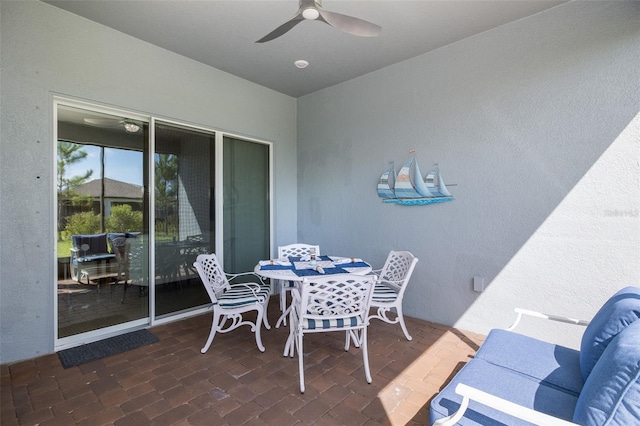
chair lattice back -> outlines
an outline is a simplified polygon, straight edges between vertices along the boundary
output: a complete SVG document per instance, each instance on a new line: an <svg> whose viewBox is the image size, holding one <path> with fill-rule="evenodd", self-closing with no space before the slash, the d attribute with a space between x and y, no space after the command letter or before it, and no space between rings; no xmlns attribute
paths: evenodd
<svg viewBox="0 0 640 426"><path fill-rule="evenodd" d="M278 258L293 257L298 257L308 255L312 249L315 249L315 253L318 257L320 254L320 249L319 245L312 245L299 243L282 246L278 246Z"/></svg>
<svg viewBox="0 0 640 426"><path fill-rule="evenodd" d="M367 314L375 278L371 276L361 276L350 274L341 274L304 280L302 287L300 310L305 318L326 319L333 318L361 316L365 318Z"/></svg>
<svg viewBox="0 0 640 426"><path fill-rule="evenodd" d="M148 250L142 237L138 237L134 241L130 242L130 246L128 251L127 258L128 267L127 272L127 279L130 278L133 282L142 283L146 283L148 274Z"/></svg>
<svg viewBox="0 0 640 426"><path fill-rule="evenodd" d="M404 287L410 277L414 266L417 261L414 255L407 251L391 251L389 254L387 259L380 274L380 279L391 283L400 288Z"/></svg>
<svg viewBox="0 0 640 426"><path fill-rule="evenodd" d="M301 243L292 244L278 247L278 258L297 257L301 257L309 254L314 250L316 256L320 256L320 249L319 245L312 245ZM281 322L286 326L286 313L287 309L286 298L286 293L293 288L293 283L279 280L280 290L280 308L283 314L276 324L276 328L278 328Z"/></svg>
<svg viewBox="0 0 640 426"><path fill-rule="evenodd" d="M198 255L194 264L207 291L213 303L217 303L217 299L226 291L231 287L224 272L215 254L211 253Z"/></svg>

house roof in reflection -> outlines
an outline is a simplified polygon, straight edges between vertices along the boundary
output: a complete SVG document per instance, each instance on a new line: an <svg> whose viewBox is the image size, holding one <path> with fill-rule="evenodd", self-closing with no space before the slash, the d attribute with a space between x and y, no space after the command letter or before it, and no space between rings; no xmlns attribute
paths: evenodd
<svg viewBox="0 0 640 426"><path fill-rule="evenodd" d="M104 197L108 198L139 199L143 198L143 187L141 186L116 180L108 178L104 178ZM101 196L102 188L101 179L96 179L77 186L74 190L77 194L97 198Z"/></svg>

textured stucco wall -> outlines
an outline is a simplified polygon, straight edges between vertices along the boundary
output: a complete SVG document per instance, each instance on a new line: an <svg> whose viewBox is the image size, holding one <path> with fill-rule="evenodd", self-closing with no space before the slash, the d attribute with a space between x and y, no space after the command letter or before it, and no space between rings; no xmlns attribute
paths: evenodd
<svg viewBox="0 0 640 426"><path fill-rule="evenodd" d="M390 249L408 249L420 258L405 299L405 314L486 334L493 327L507 327L514 318L514 306L589 319L607 296L625 285L640 285L640 30L639 2L572 2L302 98L298 99L298 213L299 241L320 244L324 253L363 257L381 265ZM437 205L409 207L383 204L376 194L376 181L390 160L399 168L413 147L424 173L436 161L457 200ZM542 328L539 323L524 324L520 331L576 347L583 330L566 326ZM487 291L478 294L471 289L473 276L484 276Z"/></svg>
<svg viewBox="0 0 640 426"><path fill-rule="evenodd" d="M53 94L59 94L232 132L274 142L274 174L276 193L274 210L275 242L296 239L296 100L148 44L46 4L33 1L4 1L0 2L0 31L1 51L0 86L1 93L0 208L0 363L32 357L53 351L54 285L54 228L53 217L55 173L54 169Z"/></svg>

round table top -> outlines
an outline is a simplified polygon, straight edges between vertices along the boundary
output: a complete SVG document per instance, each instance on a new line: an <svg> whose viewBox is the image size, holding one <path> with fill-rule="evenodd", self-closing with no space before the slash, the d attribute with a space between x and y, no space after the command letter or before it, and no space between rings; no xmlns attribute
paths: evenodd
<svg viewBox="0 0 640 426"><path fill-rule="evenodd" d="M330 269L330 267L342 268L347 273L351 273L359 275L366 275L372 271L371 265L357 258L349 258L337 256L319 256L322 258L315 263L325 269ZM253 268L255 273L265 278L295 281L300 281L311 276L321 276L325 274L316 274L301 276L295 273L293 269L294 265L287 267L287 265L277 265L285 259L273 259L274 265L267 264L266 266L274 269L262 269L261 261ZM299 267L296 269L314 269L308 262L300 261L302 262L295 262Z"/></svg>

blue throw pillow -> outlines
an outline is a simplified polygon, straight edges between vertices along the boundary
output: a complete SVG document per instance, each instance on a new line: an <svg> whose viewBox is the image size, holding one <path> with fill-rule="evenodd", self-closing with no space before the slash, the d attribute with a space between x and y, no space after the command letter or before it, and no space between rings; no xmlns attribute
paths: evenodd
<svg viewBox="0 0 640 426"><path fill-rule="evenodd" d="M626 287L616 293L601 307L585 330L582 338L580 352L580 369L583 380L586 381L589 375L608 345L616 336L619 333L635 321L640 318L640 288L636 287Z"/></svg>
<svg viewBox="0 0 640 426"><path fill-rule="evenodd" d="M573 421L581 425L591 426L612 425L637 425L640 418L640 321L637 321L627 327L612 340L594 367L584 385L575 407Z"/></svg>

